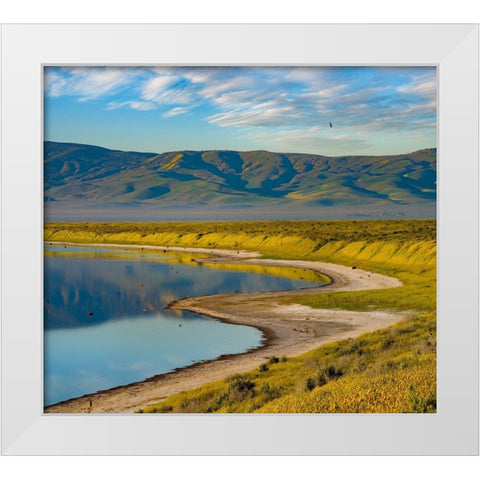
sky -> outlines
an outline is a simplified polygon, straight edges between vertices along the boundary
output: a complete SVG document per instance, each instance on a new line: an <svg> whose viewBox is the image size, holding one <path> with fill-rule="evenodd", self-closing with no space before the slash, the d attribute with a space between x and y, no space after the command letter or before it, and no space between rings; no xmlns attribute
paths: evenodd
<svg viewBox="0 0 480 480"><path fill-rule="evenodd" d="M78 67L53 67L44 68L44 140L80 143L115 149L159 153L180 150L265 150L288 153L308 153L328 155L380 155L404 153L436 146L436 67Z"/></svg>

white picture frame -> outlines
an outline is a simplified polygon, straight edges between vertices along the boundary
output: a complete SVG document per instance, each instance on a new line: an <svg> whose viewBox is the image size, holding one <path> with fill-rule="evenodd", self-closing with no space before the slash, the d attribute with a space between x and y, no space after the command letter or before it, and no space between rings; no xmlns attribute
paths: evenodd
<svg viewBox="0 0 480 480"><path fill-rule="evenodd" d="M2 25L2 453L8 455L373 455L478 455L478 25L408 25L311 25L228 25L224 24L156 25L11 25ZM439 80L438 99L438 412L434 414L276 414L88 415L43 414L43 195L42 66L55 65L436 65Z"/></svg>

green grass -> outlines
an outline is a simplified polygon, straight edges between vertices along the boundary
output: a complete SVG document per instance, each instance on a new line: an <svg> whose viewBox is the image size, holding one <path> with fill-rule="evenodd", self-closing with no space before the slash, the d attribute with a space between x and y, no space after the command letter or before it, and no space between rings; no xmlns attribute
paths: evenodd
<svg viewBox="0 0 480 480"><path fill-rule="evenodd" d="M373 221L275 222L127 223L45 224L45 240L59 241L133 244L241 249L260 251L265 257L327 261L395 276L403 282L403 286L391 289L354 292L334 292L296 297L294 301L317 308L338 308L352 310L391 310L408 312L406 319L391 327L362 335L356 338L328 344L298 357L276 362L265 359L256 370L170 397L163 402L148 408L145 412L428 412L436 410L436 220L377 220Z"/></svg>

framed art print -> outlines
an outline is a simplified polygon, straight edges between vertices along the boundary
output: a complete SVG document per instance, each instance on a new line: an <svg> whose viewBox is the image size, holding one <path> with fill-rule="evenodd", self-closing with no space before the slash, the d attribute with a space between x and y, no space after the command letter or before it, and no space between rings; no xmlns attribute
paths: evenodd
<svg viewBox="0 0 480 480"><path fill-rule="evenodd" d="M3 27L2 110L3 271L2 294L2 448L6 454L476 454L478 444L478 25L9 25Z"/></svg>

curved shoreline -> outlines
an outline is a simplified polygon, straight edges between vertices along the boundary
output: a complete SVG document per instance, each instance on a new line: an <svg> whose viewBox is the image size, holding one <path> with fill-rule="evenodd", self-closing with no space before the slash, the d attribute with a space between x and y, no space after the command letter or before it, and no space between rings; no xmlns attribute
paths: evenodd
<svg viewBox="0 0 480 480"><path fill-rule="evenodd" d="M195 259L200 263L227 263L293 267L310 269L328 276L332 282L322 286L283 291L252 293L238 293L189 297L172 302L166 308L186 310L219 319L224 322L252 326L264 332L265 340L260 347L240 354L224 355L216 359L188 366L138 382L86 395L45 407L44 413L130 413L178 392L191 389L209 382L254 369L271 356L296 356L309 351L325 343L357 336L363 333L387 327L401 320L406 314L379 311L361 312L328 309L314 309L306 306L282 303L306 292L313 293L393 288L403 285L398 279L384 275L324 262L264 259L260 258L260 253L237 250L110 244L96 244L61 242L45 242L45 244L146 250L157 250L209 254L215 258Z"/></svg>

